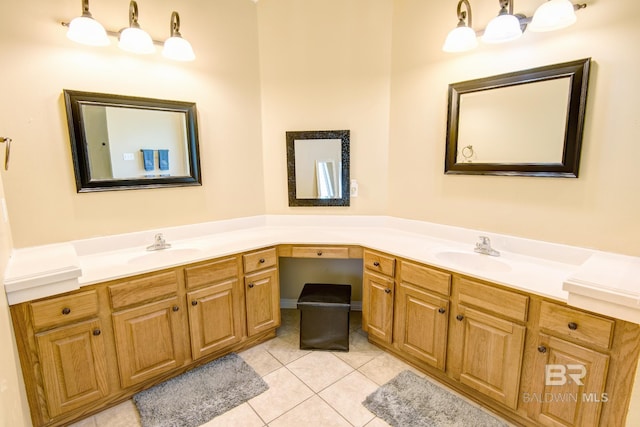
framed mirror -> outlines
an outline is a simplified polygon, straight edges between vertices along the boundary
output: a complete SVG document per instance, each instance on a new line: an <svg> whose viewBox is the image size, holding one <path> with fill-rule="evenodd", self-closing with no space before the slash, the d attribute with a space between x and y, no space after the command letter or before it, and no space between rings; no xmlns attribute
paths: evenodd
<svg viewBox="0 0 640 427"><path fill-rule="evenodd" d="M195 103L65 90L64 95L77 190L81 192L201 185L196 113Z"/></svg>
<svg viewBox="0 0 640 427"><path fill-rule="evenodd" d="M289 206L350 206L350 187L349 154L350 130L333 130L331 131L306 131L286 132L288 183Z"/></svg>
<svg viewBox="0 0 640 427"><path fill-rule="evenodd" d="M450 84L448 91L449 102L445 162L445 174L519 175L524 176L577 177L583 133L590 64L590 58L458 83Z"/></svg>

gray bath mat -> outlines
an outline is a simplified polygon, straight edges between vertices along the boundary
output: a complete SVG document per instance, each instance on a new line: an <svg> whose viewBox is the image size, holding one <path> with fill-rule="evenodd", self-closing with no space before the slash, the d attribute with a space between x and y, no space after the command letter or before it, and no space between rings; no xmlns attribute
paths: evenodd
<svg viewBox="0 0 640 427"><path fill-rule="evenodd" d="M473 406L455 395L425 379L407 370L402 372L393 379L379 388L365 399L363 405L378 417L395 427L467 427L471 426L496 427L506 427L508 424Z"/></svg>
<svg viewBox="0 0 640 427"><path fill-rule="evenodd" d="M141 417L142 427L197 427L267 390L268 386L257 373L236 354L233 353L136 394L133 398Z"/></svg>

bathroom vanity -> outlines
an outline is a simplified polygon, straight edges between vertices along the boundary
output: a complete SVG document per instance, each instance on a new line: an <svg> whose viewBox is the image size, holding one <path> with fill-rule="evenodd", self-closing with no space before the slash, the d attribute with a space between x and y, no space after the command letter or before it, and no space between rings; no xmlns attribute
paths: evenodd
<svg viewBox="0 0 640 427"><path fill-rule="evenodd" d="M280 323L279 258L363 259L363 326L371 342L403 359L420 370L515 423L523 425L622 426L627 415L640 348L640 325L620 318L604 301L600 310L586 310L568 305L563 283L579 273L581 266L595 254L591 251L508 237L491 236L502 257L474 254L472 248L478 232L392 219L334 218L322 216L323 226L316 226L318 217L273 217L164 230L172 249L145 253L152 232L108 237L16 252L6 284L33 422L35 426L68 424L131 397L134 393L230 352L241 350L274 337ZM39 262L55 256L57 263Z"/></svg>

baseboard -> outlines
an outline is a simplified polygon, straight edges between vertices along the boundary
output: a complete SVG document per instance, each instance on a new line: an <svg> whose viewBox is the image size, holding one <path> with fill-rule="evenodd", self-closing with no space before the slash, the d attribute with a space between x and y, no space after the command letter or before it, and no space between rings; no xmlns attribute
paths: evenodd
<svg viewBox="0 0 640 427"><path fill-rule="evenodd" d="M297 309L297 299L281 299L280 302L280 307L283 309ZM351 304L351 311L362 311L362 301L352 301Z"/></svg>

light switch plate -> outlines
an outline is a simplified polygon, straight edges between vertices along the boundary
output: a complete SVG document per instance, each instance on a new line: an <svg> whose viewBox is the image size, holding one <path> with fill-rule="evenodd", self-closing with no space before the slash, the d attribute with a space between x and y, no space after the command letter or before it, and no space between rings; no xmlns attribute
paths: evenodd
<svg viewBox="0 0 640 427"><path fill-rule="evenodd" d="M134 154L132 153L123 153L123 160L134 160Z"/></svg>

